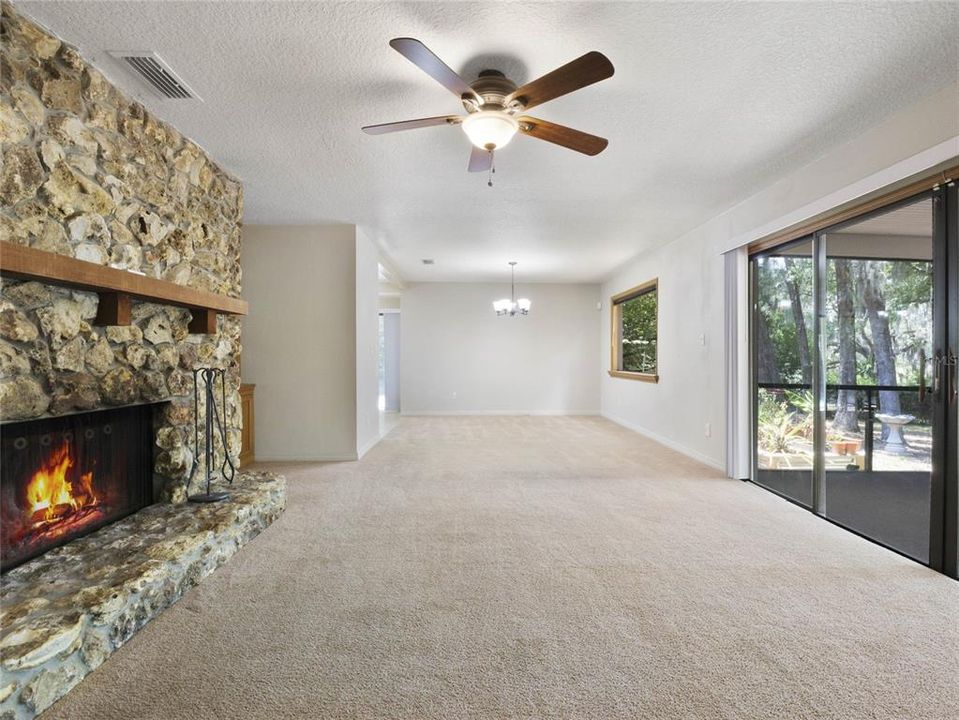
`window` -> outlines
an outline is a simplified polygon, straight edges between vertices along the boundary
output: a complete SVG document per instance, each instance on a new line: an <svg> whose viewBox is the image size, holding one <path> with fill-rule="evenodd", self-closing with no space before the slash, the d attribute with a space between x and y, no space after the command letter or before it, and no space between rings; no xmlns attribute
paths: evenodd
<svg viewBox="0 0 959 720"><path fill-rule="evenodd" d="M633 379L649 382L658 382L657 352L658 348L658 280L654 279L611 297L611 366L609 372L611 376Z"/></svg>

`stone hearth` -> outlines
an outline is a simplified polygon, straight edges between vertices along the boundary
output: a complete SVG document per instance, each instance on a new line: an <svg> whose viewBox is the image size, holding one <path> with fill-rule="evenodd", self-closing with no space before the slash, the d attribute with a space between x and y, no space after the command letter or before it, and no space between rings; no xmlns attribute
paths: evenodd
<svg viewBox="0 0 959 720"><path fill-rule="evenodd" d="M224 562L277 518L285 506L286 486L284 477L268 473L240 472L231 490L231 501L201 505L157 504L17 567L3 576L0 597L2 634L0 638L0 720L20 720L34 717L59 699L146 624Z"/></svg>

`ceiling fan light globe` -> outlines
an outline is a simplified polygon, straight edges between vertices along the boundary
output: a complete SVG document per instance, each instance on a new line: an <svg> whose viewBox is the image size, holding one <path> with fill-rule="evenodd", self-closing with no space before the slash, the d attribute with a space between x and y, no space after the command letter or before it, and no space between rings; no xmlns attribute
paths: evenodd
<svg viewBox="0 0 959 720"><path fill-rule="evenodd" d="M508 144L519 128L517 120L512 116L505 112L493 110L486 110L470 114L462 122L463 129L472 144L481 149L488 150L500 149Z"/></svg>

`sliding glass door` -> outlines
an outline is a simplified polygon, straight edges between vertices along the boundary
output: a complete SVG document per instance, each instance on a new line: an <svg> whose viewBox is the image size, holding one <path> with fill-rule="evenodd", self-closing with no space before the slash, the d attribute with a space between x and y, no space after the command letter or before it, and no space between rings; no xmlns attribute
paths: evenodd
<svg viewBox="0 0 959 720"><path fill-rule="evenodd" d="M955 368L959 254L956 241L955 188L941 188L826 229L788 245L757 253L751 258L754 467L753 481L853 531L934 568L956 575L956 391Z"/></svg>
<svg viewBox="0 0 959 720"><path fill-rule="evenodd" d="M939 304L935 302L933 276L933 199L928 196L830 230L822 235L826 256L826 273L823 333L827 382L825 399L826 427L824 508L825 516L924 563L929 563L931 505L934 441L938 444L928 366L934 355L934 328Z"/></svg>
<svg viewBox="0 0 959 720"><path fill-rule="evenodd" d="M752 264L753 320L753 360L756 379L755 410L756 482L806 507L812 508L815 455L814 446L813 388L814 324L814 257L812 240L805 239L755 257Z"/></svg>

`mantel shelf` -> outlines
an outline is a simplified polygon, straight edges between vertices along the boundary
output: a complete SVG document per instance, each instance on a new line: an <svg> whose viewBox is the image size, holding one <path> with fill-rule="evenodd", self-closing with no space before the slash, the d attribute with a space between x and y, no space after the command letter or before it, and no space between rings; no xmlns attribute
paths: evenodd
<svg viewBox="0 0 959 720"><path fill-rule="evenodd" d="M150 277L8 242L0 242L0 275L32 280L98 293L100 301L95 325L128 325L131 321L131 300L135 299L187 308L194 315L189 328L191 333L216 333L216 314L247 315L248 303L241 299L203 291Z"/></svg>

